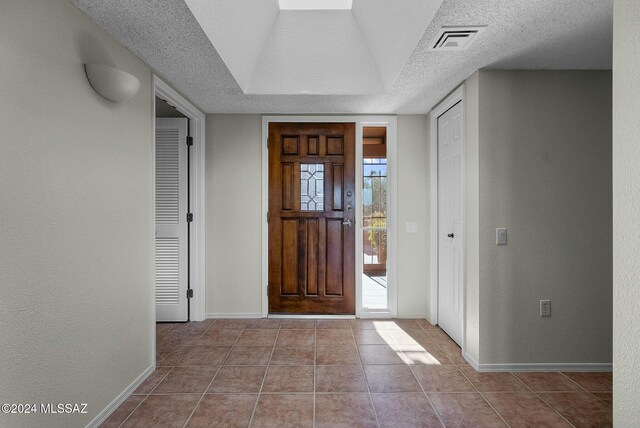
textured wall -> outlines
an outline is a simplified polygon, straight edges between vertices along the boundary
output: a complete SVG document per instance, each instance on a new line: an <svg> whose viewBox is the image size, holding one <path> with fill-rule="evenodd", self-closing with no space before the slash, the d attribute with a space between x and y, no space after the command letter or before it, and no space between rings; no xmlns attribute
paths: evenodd
<svg viewBox="0 0 640 428"><path fill-rule="evenodd" d="M261 115L206 115L206 211L207 215L206 234L206 248L207 314L240 314L261 316L261 251L262 247L261 222L262 199L261 150L262 134Z"/></svg>
<svg viewBox="0 0 640 428"><path fill-rule="evenodd" d="M261 313L261 190L261 160L262 128L261 115L207 115L206 181L207 203L207 314L249 314L257 316ZM428 295L428 190L426 186L428 174L428 138L425 115L398 116L398 135L399 139L398 158L399 182L398 199L399 233L398 316L423 316L427 313ZM419 234L405 234L405 221L418 221ZM418 197L415 192L419 185L424 190Z"/></svg>
<svg viewBox="0 0 640 428"><path fill-rule="evenodd" d="M469 357L477 363L480 358L480 323L479 305L480 293L479 270L479 207L480 199L479 154L479 72L475 72L465 83L465 145L464 149L465 169L465 219L466 223L465 285L465 323L463 327L465 336L464 350Z"/></svg>
<svg viewBox="0 0 640 428"><path fill-rule="evenodd" d="M429 262L429 235L429 165L428 124L426 115L399 115L398 120L398 147L397 151L398 173L398 259L398 316L425 318L429 307L429 283L430 279ZM418 234L406 233L405 222L418 222Z"/></svg>
<svg viewBox="0 0 640 428"><path fill-rule="evenodd" d="M640 420L640 407L638 403L640 392L640 314L638 307L640 300L640 234L638 229L640 222L640 172L639 168L640 150L640 76L637 71L640 66L640 35L637 30L640 22L640 4L635 0L614 0L614 12L613 129L613 189L614 225L613 229L614 245L613 250L614 308L614 424L621 427L636 426Z"/></svg>
<svg viewBox="0 0 640 428"><path fill-rule="evenodd" d="M150 69L95 25L86 15L65 0L3 0L0 9L0 131L0 367L0 403L88 403L88 415L0 415L0 426L28 426L65 427L84 426L152 365L153 309L153 168ZM82 63L94 61L115 65L140 79L141 89L131 101L116 105L98 96L89 85Z"/></svg>
<svg viewBox="0 0 640 428"><path fill-rule="evenodd" d="M480 203L479 254L481 363L611 363L612 354L611 121L611 72L569 71L480 71L479 76L479 153ZM540 318L539 299L552 299L552 318ZM495 229L499 227L508 227L508 246L495 245Z"/></svg>

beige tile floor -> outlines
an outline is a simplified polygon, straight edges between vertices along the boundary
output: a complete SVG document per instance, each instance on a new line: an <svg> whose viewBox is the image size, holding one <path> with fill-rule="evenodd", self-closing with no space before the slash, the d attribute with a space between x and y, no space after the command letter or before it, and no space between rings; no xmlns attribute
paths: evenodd
<svg viewBox="0 0 640 428"><path fill-rule="evenodd" d="M465 362L457 345L440 329L423 320L239 320L235 319L182 324L157 324L157 370L104 422L103 427L477 427L509 426L516 427L604 427L612 425L612 382L610 373L478 373Z"/></svg>

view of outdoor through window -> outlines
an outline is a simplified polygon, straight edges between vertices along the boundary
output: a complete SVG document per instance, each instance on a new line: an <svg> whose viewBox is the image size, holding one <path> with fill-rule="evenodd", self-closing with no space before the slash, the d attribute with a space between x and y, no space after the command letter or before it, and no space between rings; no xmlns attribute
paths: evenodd
<svg viewBox="0 0 640 428"><path fill-rule="evenodd" d="M363 286L363 307L371 309L387 309L387 289L386 272L387 250L387 160L383 158L364 158L363 165Z"/></svg>

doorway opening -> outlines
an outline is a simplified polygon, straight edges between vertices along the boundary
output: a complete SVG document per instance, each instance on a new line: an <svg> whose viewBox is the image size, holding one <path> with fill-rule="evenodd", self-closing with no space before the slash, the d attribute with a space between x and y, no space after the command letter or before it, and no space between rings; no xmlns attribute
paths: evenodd
<svg viewBox="0 0 640 428"><path fill-rule="evenodd" d="M370 318L394 318L397 313L396 267L397 229L396 161L397 153L397 118L393 116L262 116L262 206L263 210L262 249L262 317L309 317L343 318L347 317ZM349 251L354 261L350 268L343 271L345 275L351 275L355 280L355 310L333 315L298 315L270 310L270 296L273 291L271 287L269 245L271 236L278 233L271 224L273 217L270 207L270 159L273 149L270 127L272 123L287 124L315 124L319 127L328 124L355 124L355 163L354 189L349 197L349 189L343 189L345 198L343 202L346 210L349 201L353 203L351 212L335 211L333 215L346 223L346 229L354 237L355 249ZM386 169L386 177L378 176L386 182L386 215L378 217L377 222L386 221L386 237L384 226L373 224L369 220L368 230L363 230L363 210L364 128L371 128L367 132L371 146L377 146L377 154L368 153L370 164ZM292 141L287 142L287 155L294 161L293 165L283 164L281 170L302 175L302 171L295 163L316 163L293 155L294 150L307 150L303 154L309 155L309 146L314 153L317 147L313 141L313 132L309 131L307 136L299 139L301 144L297 145ZM378 303L366 303L372 308L363 306L363 281L378 281L372 289L379 293ZM322 195L323 205L336 202L332 195L326 191ZM331 175L341 168L330 170L326 165L321 169L327 180L331 179ZM295 193L302 187L301 177L296 175L293 180ZM364 276L365 252L365 242L369 245L366 262L368 275ZM280 153L284 153L284 140L279 142ZM311 236L315 236L315 224L312 220ZM302 264L298 262L298 275L302 272ZM386 157L379 152L381 148L386 150ZM290 195L290 187L282 187ZM286 280L291 283L295 277L291 277ZM293 233L293 222L289 226ZM386 246L379 245L386 240ZM285 135L295 136L295 132ZM298 198L288 198L294 202ZM296 255L290 252L287 257ZM332 187L327 184L323 189ZM304 214L311 217L315 214Z"/></svg>
<svg viewBox="0 0 640 428"><path fill-rule="evenodd" d="M190 136L190 119L166 101L156 95L155 102L155 263L155 288L156 322L189 322L189 292L190 288L189 253L189 231L190 227L188 215L190 211L189 190Z"/></svg>
<svg viewBox="0 0 640 428"><path fill-rule="evenodd" d="M153 119L154 123L154 151L155 175L154 179L155 237L154 301L156 305L152 321L201 321L205 319L204 206L204 138L205 115L158 77L153 75L154 93Z"/></svg>
<svg viewBox="0 0 640 428"><path fill-rule="evenodd" d="M269 315L355 315L355 222L355 123L283 123L273 122L269 124L268 155L268 247Z"/></svg>

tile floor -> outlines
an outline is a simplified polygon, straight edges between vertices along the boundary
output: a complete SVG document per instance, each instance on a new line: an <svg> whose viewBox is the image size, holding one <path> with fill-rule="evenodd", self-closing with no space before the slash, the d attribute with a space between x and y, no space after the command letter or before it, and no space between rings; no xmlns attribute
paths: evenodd
<svg viewBox="0 0 640 428"><path fill-rule="evenodd" d="M476 373L462 358L459 347L440 329L422 320L241 320L235 319L183 324L157 324L157 370L104 422L103 427L386 427L486 427L501 426L524 427L603 427L612 425L612 382L610 373Z"/></svg>

